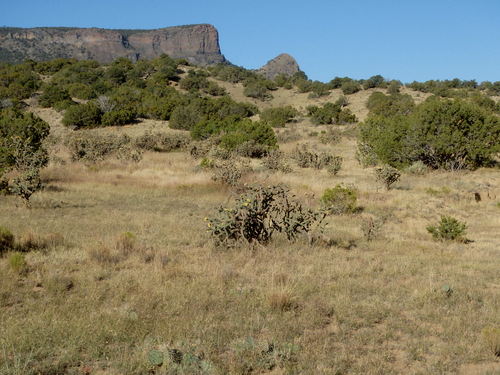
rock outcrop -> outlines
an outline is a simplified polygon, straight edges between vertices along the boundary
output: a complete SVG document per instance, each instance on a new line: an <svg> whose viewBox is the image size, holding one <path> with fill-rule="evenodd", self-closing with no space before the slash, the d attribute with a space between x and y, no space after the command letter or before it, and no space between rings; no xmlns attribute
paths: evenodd
<svg viewBox="0 0 500 375"><path fill-rule="evenodd" d="M142 58L149 59L154 58L162 54L166 54L174 58L184 58L195 65L208 65L224 62L225 59L220 50L217 30L212 25L202 24L171 27L152 30L118 30L91 28L0 28L0 61L15 62L31 59L39 61L60 58L93 59L105 64L119 57L126 57L135 61Z"/></svg>
<svg viewBox="0 0 500 375"><path fill-rule="evenodd" d="M299 66L295 59L291 56L287 54L283 53L271 60L264 66L257 70L257 72L263 74L268 78L273 79L279 74L283 74L287 76L291 76L301 71Z"/></svg>

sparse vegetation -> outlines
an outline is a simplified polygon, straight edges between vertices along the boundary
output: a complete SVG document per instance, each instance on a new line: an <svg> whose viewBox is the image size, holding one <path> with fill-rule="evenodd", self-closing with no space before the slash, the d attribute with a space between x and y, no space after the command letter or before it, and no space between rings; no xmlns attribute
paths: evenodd
<svg viewBox="0 0 500 375"><path fill-rule="evenodd" d="M497 114L489 96L496 86L489 83L447 89L448 99L430 98L396 82L336 78L328 83L310 81L302 74L277 78L265 87L275 97L264 101L245 97L243 84L265 80L254 72L232 66L198 67L165 56L151 61L118 61L109 65L73 60L0 66L0 72L26 78L26 83L0 79L0 316L0 374L234 374L279 373L302 374L331 373L495 373L498 355L497 313L500 299L496 283L498 271L499 177L494 149ZM323 111L327 102L366 121L364 125L346 125L314 124L306 110L310 104ZM367 167L389 165L405 175L397 189L387 192L376 184L372 169L364 169L355 160L355 141L359 142L358 156ZM62 125L65 110L90 104L97 106L101 119L89 128ZM13 195L15 183L29 192L21 178L27 165L39 166L31 184L42 188L29 198L30 211ZM62 88L78 103L57 102L43 109L39 100L48 84ZM172 129L172 114L180 108L191 108L198 120L178 130ZM457 173L452 160L465 148L471 161L469 171ZM135 114L128 126L119 126L119 121L103 121L117 111ZM340 89L345 82L372 88L342 97ZM375 90L389 93L378 95L380 114L364 105ZM290 107L300 112L292 118L265 109ZM197 79L183 89L180 84L190 73ZM443 146L455 148L438 163ZM210 83L223 87L228 96L214 97L218 89ZM270 125L287 117L285 128ZM443 212L454 217L439 222ZM378 121L381 127L364 132Z"/></svg>

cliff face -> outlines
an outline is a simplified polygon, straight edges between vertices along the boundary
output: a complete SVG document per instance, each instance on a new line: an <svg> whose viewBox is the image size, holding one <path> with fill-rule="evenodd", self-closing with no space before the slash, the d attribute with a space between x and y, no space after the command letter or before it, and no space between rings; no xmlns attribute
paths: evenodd
<svg viewBox="0 0 500 375"><path fill-rule="evenodd" d="M301 71L299 66L296 61L293 57L287 54L280 54L258 70L256 72L263 74L268 78L273 79L279 74L283 74L287 76L291 76Z"/></svg>
<svg viewBox="0 0 500 375"><path fill-rule="evenodd" d="M165 53L174 58L184 58L197 65L208 65L224 62L225 58L220 51L217 30L212 25L202 24L200 25L179 26L152 30L115 30L91 28L31 28L27 29L17 28L0 28L0 61L19 62L26 59L41 60L48 60L60 57L82 59L92 59L106 64L119 57L126 57L136 60L143 58L150 59Z"/></svg>

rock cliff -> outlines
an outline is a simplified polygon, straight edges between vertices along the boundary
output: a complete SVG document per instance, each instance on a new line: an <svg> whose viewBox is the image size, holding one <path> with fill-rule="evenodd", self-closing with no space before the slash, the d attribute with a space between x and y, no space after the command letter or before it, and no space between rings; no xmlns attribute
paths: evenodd
<svg viewBox="0 0 500 375"><path fill-rule="evenodd" d="M224 62L225 59L220 50L217 30L212 25L202 24L171 27L152 30L118 30L90 28L0 28L0 61L13 62L19 62L26 59L41 60L47 60L58 58L94 59L102 63L107 63L119 57L127 57L133 60L154 58L162 54L166 54L174 58L184 58L196 65L208 65Z"/></svg>

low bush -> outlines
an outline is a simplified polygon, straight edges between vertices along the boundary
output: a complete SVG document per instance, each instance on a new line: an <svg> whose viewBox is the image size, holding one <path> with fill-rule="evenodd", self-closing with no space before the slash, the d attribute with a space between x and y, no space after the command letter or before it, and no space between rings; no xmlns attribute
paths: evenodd
<svg viewBox="0 0 500 375"><path fill-rule="evenodd" d="M120 126L133 123L138 115L131 110L122 109L120 110L114 110L107 112L102 115L101 122L102 126Z"/></svg>
<svg viewBox="0 0 500 375"><path fill-rule="evenodd" d="M353 94L361 90L361 88L359 84L354 81L347 81L342 84L341 87L340 87L344 95L348 95Z"/></svg>
<svg viewBox="0 0 500 375"><path fill-rule="evenodd" d="M378 159L382 162L398 168L405 167L417 161L421 161L430 168L457 169L472 169L490 164L493 156L500 151L500 119L496 116L485 111L476 105L460 100L439 99L434 97L428 99L407 116L396 115L387 117L383 116L370 116L360 127L360 144L366 145L376 154Z"/></svg>
<svg viewBox="0 0 500 375"><path fill-rule="evenodd" d="M76 128L76 129L85 128L91 128L99 126L101 123L101 119L102 113L99 107L93 102L90 102L86 104L81 104L72 106L67 109L63 117L62 122L64 125Z"/></svg>
<svg viewBox="0 0 500 375"><path fill-rule="evenodd" d="M251 82L246 85L243 92L245 96L262 100L262 101L269 100L273 97L271 93L269 93L269 88L265 81L260 80L256 80Z"/></svg>
<svg viewBox="0 0 500 375"><path fill-rule="evenodd" d="M170 152L184 149L188 146L191 141L190 137L188 135L180 134L170 134L162 132L147 132L140 136L134 139L134 143L139 149L158 152Z"/></svg>
<svg viewBox="0 0 500 375"><path fill-rule="evenodd" d="M320 226L326 215L323 213L306 208L289 193L289 188L279 185L265 187L259 186L249 187L246 193L239 196L231 208L220 207L215 215L207 219L209 232L214 238L217 245L232 245L238 241L243 240L250 243L255 241L264 244L270 241L275 233L283 233L288 240L294 240L301 234L306 234Z"/></svg>
<svg viewBox="0 0 500 375"><path fill-rule="evenodd" d="M74 161L81 161L89 163L95 163L104 160L107 156L116 155L123 149L129 147L130 141L130 137L124 135L120 136L110 135L105 136L92 133L74 135L69 138L66 143L71 155L71 159Z"/></svg>
<svg viewBox="0 0 500 375"><path fill-rule="evenodd" d="M353 213L357 211L357 190L354 188L345 186L339 184L332 188L325 190L320 200L324 208L324 210L330 214L338 215L342 214Z"/></svg>
<svg viewBox="0 0 500 375"><path fill-rule="evenodd" d="M366 107L370 110L369 115L381 115L386 116L407 115L413 112L415 105L413 98L409 94L403 95L398 93L390 95L386 95L381 92L375 92L370 95L366 103Z"/></svg>
<svg viewBox="0 0 500 375"><path fill-rule="evenodd" d="M326 152L318 153L314 151L307 144L303 144L296 147L292 154L292 158L296 161L298 166L302 168L310 168L321 169L326 167L333 161L335 157L331 154Z"/></svg>
<svg viewBox="0 0 500 375"><path fill-rule="evenodd" d="M43 93L38 99L39 104L43 107L53 107L56 103L68 101L71 102L72 100L70 95L68 91L63 87L56 85L52 84L48 84L44 89Z"/></svg>
<svg viewBox="0 0 500 375"><path fill-rule="evenodd" d="M267 124L272 127L284 127L288 123L293 121L295 117L299 114L297 110L291 106L287 106L285 107L278 107L266 109L261 112L260 117L261 121Z"/></svg>
<svg viewBox="0 0 500 375"><path fill-rule="evenodd" d="M350 112L350 110L346 108L343 109L340 104L329 103L325 103L323 107L320 107L312 105L307 107L308 115L311 117L311 121L315 124L319 125L324 124L342 124L353 123L357 121L356 116Z"/></svg>
<svg viewBox="0 0 500 375"><path fill-rule="evenodd" d="M442 240L465 242L468 240L465 238L466 232L467 224L456 219L450 216L441 216L440 222L435 225L430 225L426 228L429 233L431 233L434 239L444 241Z"/></svg>

